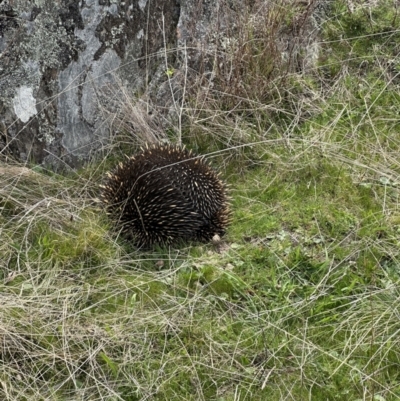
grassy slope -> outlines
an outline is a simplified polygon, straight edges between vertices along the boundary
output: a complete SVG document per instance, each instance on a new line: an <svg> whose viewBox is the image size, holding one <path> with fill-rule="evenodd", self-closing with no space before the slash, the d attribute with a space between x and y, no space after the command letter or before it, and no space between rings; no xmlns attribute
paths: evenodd
<svg viewBox="0 0 400 401"><path fill-rule="evenodd" d="M220 400L395 400L400 397L399 342L400 323L399 256L399 114L399 17L391 2L383 2L379 9L351 8L351 3L336 2L325 25L319 67L307 73L289 75L277 100L279 113L267 113L261 106L253 112L226 113L216 126L191 121L190 132L218 132L218 136L204 142L194 134L187 142L193 146L226 149L219 160L232 187L233 219L225 249L220 250L211 245L191 245L184 248L138 252L110 236L106 221L91 200L99 179L107 168L100 162L71 177L14 169L0 172L0 204L0 361L0 398L6 400ZM228 96L207 98L209 109L230 103ZM265 143L234 149L228 144L241 145L265 139Z"/></svg>

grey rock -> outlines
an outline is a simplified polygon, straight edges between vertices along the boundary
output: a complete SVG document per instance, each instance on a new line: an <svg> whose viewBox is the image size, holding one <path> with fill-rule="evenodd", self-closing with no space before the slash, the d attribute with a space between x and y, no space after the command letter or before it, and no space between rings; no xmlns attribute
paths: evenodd
<svg viewBox="0 0 400 401"><path fill-rule="evenodd" d="M164 38L170 47L176 46L175 30L179 19L176 0L129 1L113 0L38 0L30 2L24 0L4 1L0 5L0 155L17 159L49 164L55 168L66 166L76 166L104 144L109 137L110 124L104 111L115 110L115 102L109 97L111 88L129 88L129 92L141 91L160 63L160 58L146 56L158 52L164 45ZM162 18L167 28L164 33L159 29Z"/></svg>

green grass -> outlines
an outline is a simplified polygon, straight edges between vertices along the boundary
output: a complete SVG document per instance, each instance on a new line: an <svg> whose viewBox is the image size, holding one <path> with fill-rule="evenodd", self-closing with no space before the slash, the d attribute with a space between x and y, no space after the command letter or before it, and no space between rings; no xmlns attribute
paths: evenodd
<svg viewBox="0 0 400 401"><path fill-rule="evenodd" d="M282 81L281 102L268 104L279 109L271 113L260 102L270 98L246 98L246 104L254 104L253 111L223 110L215 115L217 107L232 102L232 93L210 92L203 104L202 116L208 120L193 120L200 110L188 109L183 139L188 146L204 152L216 151L213 161L230 185L232 200L232 223L222 244L190 244L139 251L115 236L101 208L94 201L101 180L112 160L120 158L127 144L117 142L112 157L94 161L78 173L59 175L37 168L32 171L0 167L0 400L122 400L126 401L163 400L185 401L344 400L394 401L400 398L400 278L399 125L398 36L399 25L398 10L387 0L376 8L336 1L324 25L319 64L310 71L293 72ZM259 74L253 82L261 80L266 69L257 69L252 59L250 66ZM276 78L267 74L265 88ZM284 27L293 16L289 13L283 22Z"/></svg>

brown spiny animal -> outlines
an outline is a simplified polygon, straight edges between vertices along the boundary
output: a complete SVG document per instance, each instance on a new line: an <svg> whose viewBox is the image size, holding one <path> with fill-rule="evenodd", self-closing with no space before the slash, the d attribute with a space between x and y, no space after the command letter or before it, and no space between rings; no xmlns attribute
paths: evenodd
<svg viewBox="0 0 400 401"><path fill-rule="evenodd" d="M173 145L152 145L118 165L112 173L108 173L108 179L102 187L100 198L104 205L107 213L123 236L133 241L135 245L147 247L156 244L167 244L181 240L209 241L216 235L220 236L224 234L229 221L229 210L227 193L225 185L203 157L199 157L184 148Z"/></svg>

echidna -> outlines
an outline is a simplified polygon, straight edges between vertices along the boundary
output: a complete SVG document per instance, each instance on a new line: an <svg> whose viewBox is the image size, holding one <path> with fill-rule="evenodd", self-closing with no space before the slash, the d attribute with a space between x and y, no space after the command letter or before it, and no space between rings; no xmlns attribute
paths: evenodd
<svg viewBox="0 0 400 401"><path fill-rule="evenodd" d="M203 157L199 157L182 147L171 145L153 145L131 157L126 161L118 165L114 172L108 174L108 180L102 187L102 192L100 198L105 205L106 212L116 224L116 226L126 238L131 239L135 245L147 247L154 244L167 244L180 240L188 240L209 241L216 235L223 236L229 220L229 210L226 189L225 185Z"/></svg>

